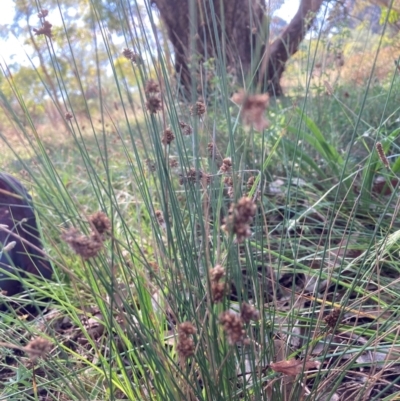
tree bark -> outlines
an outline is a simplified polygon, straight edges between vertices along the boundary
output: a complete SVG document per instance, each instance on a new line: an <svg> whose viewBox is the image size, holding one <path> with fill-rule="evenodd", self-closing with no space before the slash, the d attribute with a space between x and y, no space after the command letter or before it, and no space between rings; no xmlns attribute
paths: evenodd
<svg viewBox="0 0 400 401"><path fill-rule="evenodd" d="M316 13L324 0L302 0L298 11L293 19L276 40L268 46L268 17L266 13L265 0L152 0L159 10L162 21L166 26L168 37L173 46L175 54L175 69L186 95L191 94L193 73L200 68L198 63L212 57L218 59L225 58L225 65L239 76L244 77L256 72L259 82L263 82L263 89L274 95L282 94L280 80L287 61L298 49L299 45L313 22ZM256 67L261 65L260 69L256 71ZM190 36L191 31L195 37Z"/></svg>
<svg viewBox="0 0 400 401"><path fill-rule="evenodd" d="M280 35L266 50L264 54L264 58L262 62L259 76L262 81L267 84L268 92L272 95L278 96L282 94L282 89L280 84L280 80L284 71L286 63L292 55L297 52L300 44L313 23L314 19L324 0L301 0L298 11L289 24Z"/></svg>

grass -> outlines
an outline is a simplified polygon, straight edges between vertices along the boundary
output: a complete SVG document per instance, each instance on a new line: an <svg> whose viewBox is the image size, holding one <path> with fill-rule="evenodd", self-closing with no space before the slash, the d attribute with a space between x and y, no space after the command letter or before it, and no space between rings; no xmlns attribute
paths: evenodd
<svg viewBox="0 0 400 401"><path fill-rule="evenodd" d="M18 303L35 302L35 292L50 297L49 312L32 321L14 311L1 315L0 399L117 400L242 400L338 399L381 400L398 398L399 335L398 322L399 288L398 161L398 73L394 67L386 83L354 87L345 81L331 90L303 86L301 94L271 100L266 114L271 124L262 133L244 125L238 107L226 95L235 89L222 65L217 64L204 114L199 105L177 101L175 80L169 78L167 62L148 41L143 44L149 61L126 69L114 68L114 47L105 33L93 57L106 50L118 99L118 112L100 90L97 105L85 104L86 117L77 112L72 98L62 98L72 117L68 122L61 113L57 133L49 126L40 126L30 119L25 98L18 96L19 107L28 117L24 126L13 103L2 97L2 108L14 129L11 135L0 134L9 151L2 168L17 175L33 194L49 257L55 266L54 281L46 284L32 278L27 285L34 293L19 295ZM108 216L111 228L95 257L86 258L93 229L93 212L102 211ZM87 237L79 256L66 243L77 244L64 234L74 228ZM135 96L141 106L133 111L124 82L125 74L138 84ZM376 143L380 141L391 165L388 169L376 152ZM163 100L155 114L145 109L150 97ZM54 68L60 86L68 88L68 78ZM170 144L165 141L167 128L175 135ZM94 22L102 33L103 23L95 13ZM73 42L65 31L73 59ZM15 95L22 90L9 81ZM155 80L149 91L149 76Z"/></svg>

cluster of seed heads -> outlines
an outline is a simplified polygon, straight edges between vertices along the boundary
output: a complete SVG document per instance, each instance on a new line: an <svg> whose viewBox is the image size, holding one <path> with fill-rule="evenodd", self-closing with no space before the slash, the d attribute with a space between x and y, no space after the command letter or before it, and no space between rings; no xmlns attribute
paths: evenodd
<svg viewBox="0 0 400 401"><path fill-rule="evenodd" d="M69 229L62 234L62 238L72 249L75 253L79 255L85 260L97 256L103 246L104 241L111 230L111 223L107 216L102 212L98 212L88 217L90 218L88 220L91 227L91 230L89 235L82 234L79 230L73 227Z"/></svg>
<svg viewBox="0 0 400 401"><path fill-rule="evenodd" d="M257 208L252 199L247 197L244 197L239 200L237 204L232 203L229 210L227 218L225 220L225 224L223 228L228 232L235 234L237 239L237 243L243 242L243 240L251 236L250 224L251 224L256 213Z"/></svg>
<svg viewBox="0 0 400 401"><path fill-rule="evenodd" d="M225 270L220 264L209 270L210 283L211 289L211 298L214 303L218 303L222 302L227 293L228 288L226 282L221 280L225 275Z"/></svg>
<svg viewBox="0 0 400 401"><path fill-rule="evenodd" d="M178 353L182 358L186 359L190 357L194 354L195 349L195 345L193 337L197 330L191 322L184 322L178 326L178 338L177 349Z"/></svg>

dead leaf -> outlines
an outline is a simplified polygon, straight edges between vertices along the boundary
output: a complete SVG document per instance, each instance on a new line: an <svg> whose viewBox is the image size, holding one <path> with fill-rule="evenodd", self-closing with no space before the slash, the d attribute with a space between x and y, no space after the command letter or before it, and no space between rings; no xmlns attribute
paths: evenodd
<svg viewBox="0 0 400 401"><path fill-rule="evenodd" d="M318 369L321 363L317 361L307 361L305 362L301 360L293 359L282 361L270 364L271 369L276 372L281 373L288 376L294 376L308 370Z"/></svg>

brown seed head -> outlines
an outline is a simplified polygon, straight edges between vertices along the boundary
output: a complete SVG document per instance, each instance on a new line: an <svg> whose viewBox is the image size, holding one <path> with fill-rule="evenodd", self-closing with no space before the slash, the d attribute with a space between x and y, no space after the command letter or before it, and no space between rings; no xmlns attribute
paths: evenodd
<svg viewBox="0 0 400 401"><path fill-rule="evenodd" d="M213 142L209 142L207 146L208 152L209 157L212 158L214 157L214 153L215 145Z"/></svg>
<svg viewBox="0 0 400 401"><path fill-rule="evenodd" d="M220 171L223 173L229 173L231 170L232 165L232 161L230 157L228 157L223 159L222 164L220 168Z"/></svg>
<svg viewBox="0 0 400 401"><path fill-rule="evenodd" d="M146 105L147 110L152 114L155 114L162 109L162 104L161 100L158 95L153 95L155 96L150 96L147 98Z"/></svg>
<svg viewBox="0 0 400 401"><path fill-rule="evenodd" d="M240 244L245 238L250 237L251 233L250 226L256 213L257 208L252 199L247 197L244 197L239 200L237 204L232 204L228 212L228 216L225 220L225 224L223 228L228 232L236 233L237 240Z"/></svg>
<svg viewBox="0 0 400 401"><path fill-rule="evenodd" d="M227 293L228 288L226 283L224 282L211 282L211 298L214 303L218 303L222 302Z"/></svg>
<svg viewBox="0 0 400 401"><path fill-rule="evenodd" d="M390 165L388 160L386 156L381 142L377 142L376 145L376 149L380 159L383 164L384 164L386 168L390 168Z"/></svg>
<svg viewBox="0 0 400 401"><path fill-rule="evenodd" d="M185 322L181 324L180 324L178 328L178 333L184 335L194 335L197 331L196 327L190 322Z"/></svg>
<svg viewBox="0 0 400 401"><path fill-rule="evenodd" d="M159 85L155 80L151 79L146 82L145 87L145 94L147 99L146 104L146 108L151 112L149 113L155 114L162 109L162 103L160 97L160 90Z"/></svg>
<svg viewBox="0 0 400 401"><path fill-rule="evenodd" d="M260 319L260 313L254 306L249 304L245 302L243 302L241 306L241 311L240 315L242 319L245 323L249 323L251 320L256 321Z"/></svg>
<svg viewBox="0 0 400 401"><path fill-rule="evenodd" d="M172 168L176 168L180 165L179 164L177 159L171 159L169 162L170 167Z"/></svg>
<svg viewBox="0 0 400 401"><path fill-rule="evenodd" d="M192 336L196 333L196 329L191 322L184 322L178 326L178 339L177 350L179 354L182 358L186 359L193 355L195 350L195 344Z"/></svg>
<svg viewBox="0 0 400 401"><path fill-rule="evenodd" d="M162 141L163 144L166 145L170 145L175 138L174 134L171 129L166 129L163 134Z"/></svg>
<svg viewBox="0 0 400 401"><path fill-rule="evenodd" d="M98 233L102 236L106 234L109 234L111 230L111 222L107 215L103 212L99 211L89 216L88 220Z"/></svg>
<svg viewBox="0 0 400 401"><path fill-rule="evenodd" d="M204 103L200 101L199 101L190 107L190 111L191 115L195 115L200 117L206 113L206 107Z"/></svg>
<svg viewBox="0 0 400 401"><path fill-rule="evenodd" d="M65 115L65 117L67 121L71 121L73 119L73 115L69 112L66 112Z"/></svg>
<svg viewBox="0 0 400 401"><path fill-rule="evenodd" d="M43 18L47 17L49 12L47 12L49 11L45 9L41 9L39 13L37 14L38 18Z"/></svg>
<svg viewBox="0 0 400 401"><path fill-rule="evenodd" d="M193 131L192 127L188 124L182 121L179 121L179 124L181 128L182 132L183 135L188 136L192 134L193 132Z"/></svg>
<svg viewBox="0 0 400 401"><path fill-rule="evenodd" d="M131 49L125 48L124 48L122 52L123 56L129 60L130 60L134 53Z"/></svg>
<svg viewBox="0 0 400 401"><path fill-rule="evenodd" d="M47 21L44 21L41 28L38 29L34 28L33 30L37 36L42 35L44 35L48 37L48 38L52 38L52 34L51 30L52 28L52 24Z"/></svg>
<svg viewBox="0 0 400 401"><path fill-rule="evenodd" d="M225 276L225 269L220 265L216 265L215 267L210 269L209 272L210 277L210 281L214 282L218 282L219 280Z"/></svg>
<svg viewBox="0 0 400 401"><path fill-rule="evenodd" d="M337 326L339 318L340 318L341 310L337 308L338 309L334 309L329 315L324 318L324 320L327 325L328 326L333 329L334 328Z"/></svg>
<svg viewBox="0 0 400 401"><path fill-rule="evenodd" d="M212 176L208 174L203 172L202 181L204 185L206 185L210 184L212 180Z"/></svg>
<svg viewBox="0 0 400 401"><path fill-rule="evenodd" d="M46 339L39 337L37 337L30 341L24 349L26 353L28 353L33 363L39 358L45 358L50 350L51 350L52 344Z"/></svg>
<svg viewBox="0 0 400 401"><path fill-rule="evenodd" d="M229 187L233 187L233 178L230 176L228 176L224 178L224 184Z"/></svg>
<svg viewBox="0 0 400 401"><path fill-rule="evenodd" d="M180 181L180 185L182 185L187 182L194 183L202 181L206 174L204 173L200 170L196 171L194 168L190 168L185 177L184 175L180 174L180 178L179 183Z"/></svg>
<svg viewBox="0 0 400 401"><path fill-rule="evenodd" d="M203 175L203 172L200 170L196 171L194 168L190 168L187 174L187 180L194 183L202 179Z"/></svg>
<svg viewBox="0 0 400 401"><path fill-rule="evenodd" d="M132 50L125 48L122 53L124 57L136 64L141 64L142 60L140 55L136 53L135 54Z"/></svg>
<svg viewBox="0 0 400 401"><path fill-rule="evenodd" d="M241 317L237 314L233 312L229 311L224 311L219 318L220 324L222 325L228 339L228 343L231 345L234 345L238 343L242 343L245 340L246 336L245 330L243 328L244 323Z"/></svg>
<svg viewBox="0 0 400 401"><path fill-rule="evenodd" d="M96 233L92 233L89 237L82 234L75 228L71 228L63 233L61 238L70 246L75 253L79 255L85 260L97 256L99 252L102 248L103 244L101 236Z"/></svg>
<svg viewBox="0 0 400 401"><path fill-rule="evenodd" d="M227 293L228 288L226 282L219 282L225 275L225 269L220 265L216 265L215 267L209 270L209 274L211 285L211 297L213 302L216 303L221 302Z"/></svg>
<svg viewBox="0 0 400 401"><path fill-rule="evenodd" d="M255 181L255 177L253 176L249 177L249 178L247 182L247 188L250 190L253 186Z"/></svg>
<svg viewBox="0 0 400 401"><path fill-rule="evenodd" d="M147 81L145 85L145 93L147 96L156 94L160 93L160 91L159 84L155 81L152 79L151 79Z"/></svg>
<svg viewBox="0 0 400 401"><path fill-rule="evenodd" d="M160 210L156 210L155 213L156 218L160 226L164 227L165 225L165 220L163 214L164 213Z"/></svg>

